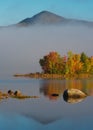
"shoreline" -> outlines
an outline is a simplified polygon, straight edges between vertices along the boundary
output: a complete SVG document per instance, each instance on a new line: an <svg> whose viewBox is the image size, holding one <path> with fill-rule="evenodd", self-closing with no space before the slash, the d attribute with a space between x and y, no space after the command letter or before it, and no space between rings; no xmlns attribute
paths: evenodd
<svg viewBox="0 0 93 130"><path fill-rule="evenodd" d="M81 78L79 79L88 78L93 78L93 74L84 73L78 74L72 74L74 75L67 74L69 75L63 74L50 74L36 73L30 73L26 74L15 74L12 76L17 77L21 77L30 78L43 79L77 79Z"/></svg>

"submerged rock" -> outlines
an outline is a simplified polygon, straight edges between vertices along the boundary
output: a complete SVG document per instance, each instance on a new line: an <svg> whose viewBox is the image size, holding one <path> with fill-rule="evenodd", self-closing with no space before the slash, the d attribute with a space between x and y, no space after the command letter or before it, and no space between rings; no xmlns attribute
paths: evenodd
<svg viewBox="0 0 93 130"><path fill-rule="evenodd" d="M87 97L87 94L86 94L80 90L76 89L71 88L73 89L68 89L64 91L63 96L63 98L66 102L71 103L77 103L82 101L86 98L84 97Z"/></svg>
<svg viewBox="0 0 93 130"><path fill-rule="evenodd" d="M18 96L12 96L11 98L19 99L23 100L22 99L35 98L40 98L37 96L30 96L24 95L20 95Z"/></svg>
<svg viewBox="0 0 93 130"><path fill-rule="evenodd" d="M1 91L0 92L0 100L2 100L8 98L12 98L21 99L34 98L40 98L37 96L31 96L22 94L21 91L17 90L14 92L11 90L9 90L5 93Z"/></svg>
<svg viewBox="0 0 93 130"><path fill-rule="evenodd" d="M0 91L0 100L8 98L8 94L6 93L4 93Z"/></svg>
<svg viewBox="0 0 93 130"><path fill-rule="evenodd" d="M16 90L14 93L12 90L8 90L7 94L8 93L7 95L11 98L21 99L34 98L40 98L37 96L30 96L22 94L23 93L19 90Z"/></svg>

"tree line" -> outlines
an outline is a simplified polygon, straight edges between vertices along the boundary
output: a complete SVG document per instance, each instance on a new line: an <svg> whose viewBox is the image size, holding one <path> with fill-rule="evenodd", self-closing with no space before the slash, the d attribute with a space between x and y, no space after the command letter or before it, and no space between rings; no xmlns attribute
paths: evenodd
<svg viewBox="0 0 93 130"><path fill-rule="evenodd" d="M68 52L67 55L62 56L56 52L52 51L54 52L51 52L48 54L44 56L43 57L43 58L39 60L40 66L42 67L43 73L48 74L68 74L72 75L73 74L88 73L93 73L93 56L90 57L88 56L83 52L80 54L76 54L71 51Z"/></svg>

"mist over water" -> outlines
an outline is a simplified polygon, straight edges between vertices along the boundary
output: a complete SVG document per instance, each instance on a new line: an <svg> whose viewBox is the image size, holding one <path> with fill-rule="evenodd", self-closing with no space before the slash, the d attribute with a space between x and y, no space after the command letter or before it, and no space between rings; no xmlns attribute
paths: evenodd
<svg viewBox="0 0 93 130"><path fill-rule="evenodd" d="M53 27L47 26L45 27L39 27L19 28L11 28L1 29L0 32L0 77L4 76L8 76L11 75L11 76L16 73L21 73L40 72L42 71L40 66L39 63L39 59L43 57L43 56L47 54L51 51L57 51L61 56L66 54L69 50L73 51L74 53L78 53L85 52L87 55L92 56L93 54L92 47L93 49L93 28L90 28L82 26L60 26L56 27L52 26Z"/></svg>

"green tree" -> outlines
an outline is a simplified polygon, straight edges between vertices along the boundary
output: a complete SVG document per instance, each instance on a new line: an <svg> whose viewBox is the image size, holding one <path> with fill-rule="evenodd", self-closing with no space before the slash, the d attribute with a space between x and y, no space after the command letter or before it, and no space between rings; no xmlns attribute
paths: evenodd
<svg viewBox="0 0 93 130"><path fill-rule="evenodd" d="M81 62L84 63L85 63L88 58L88 56L83 52L82 51L81 55L80 59L81 57Z"/></svg>
<svg viewBox="0 0 93 130"><path fill-rule="evenodd" d="M83 64L83 66L82 71L85 72L85 73L90 71L91 67L91 65L89 57L83 52L81 54L81 61Z"/></svg>

